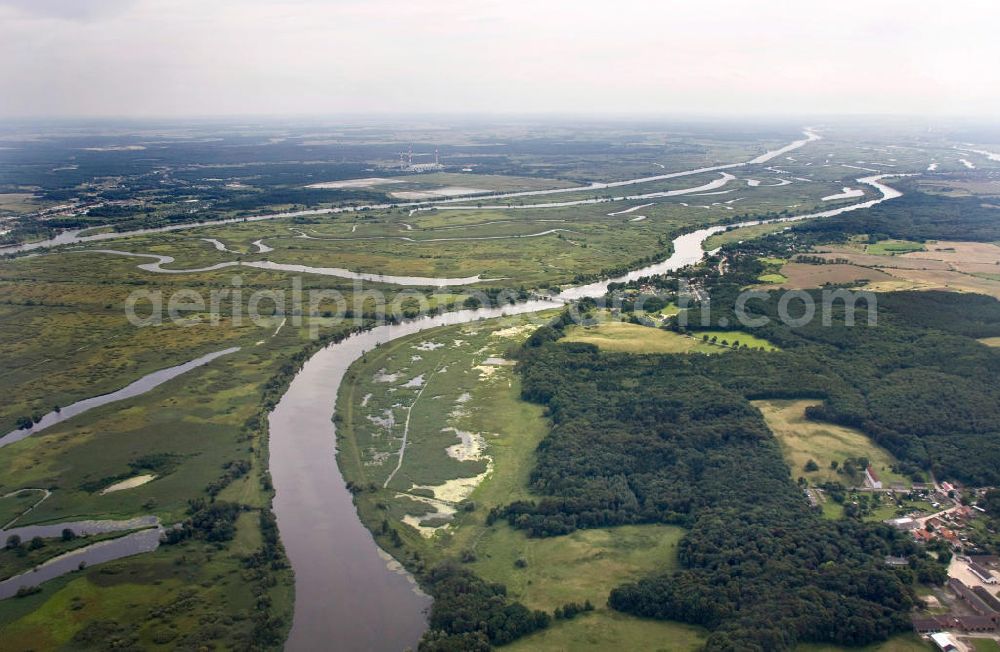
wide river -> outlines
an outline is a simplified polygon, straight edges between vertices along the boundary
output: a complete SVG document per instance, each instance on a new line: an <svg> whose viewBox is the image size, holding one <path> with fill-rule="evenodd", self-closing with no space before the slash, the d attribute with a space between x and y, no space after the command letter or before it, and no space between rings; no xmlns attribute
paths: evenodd
<svg viewBox="0 0 1000 652"><path fill-rule="evenodd" d="M500 316L532 313L561 306L565 300L603 296L609 284L672 271L697 262L705 256L702 245L707 238L732 226L749 226L759 221L704 228L675 238L670 258L620 277L565 289L556 300L538 300L503 308L459 311L364 331L322 349L306 362L269 418L270 444L270 469L276 493L274 503L280 533L295 574L295 605L293 625L286 648L290 650L338 649L345 650L398 651L415 646L426 627L425 611L431 600L417 590L414 581L375 542L370 532L361 524L335 458L336 428L332 419L340 383L351 364L376 346L423 330ZM834 209L776 220L787 221L830 216L863 208L900 196L900 192L879 182L885 175L857 180L881 192L881 197Z"/></svg>

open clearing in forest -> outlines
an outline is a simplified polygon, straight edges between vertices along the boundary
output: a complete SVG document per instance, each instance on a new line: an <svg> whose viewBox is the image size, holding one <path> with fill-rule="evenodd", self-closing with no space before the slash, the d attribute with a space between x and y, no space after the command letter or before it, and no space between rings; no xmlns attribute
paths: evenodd
<svg viewBox="0 0 1000 652"><path fill-rule="evenodd" d="M622 583L655 573L669 571L676 567L677 544L686 532L682 528L664 525L632 525L607 528L579 530L567 535L532 539L502 522L483 534L475 549L477 560L470 566L485 579L505 583L511 596L525 603L528 608L550 610L568 602L583 602L588 599L596 606L602 606L611 590ZM519 558L527 564L524 568L517 568L515 564Z"/></svg>
<svg viewBox="0 0 1000 652"><path fill-rule="evenodd" d="M594 344L603 350L609 351L635 353L719 353L726 350L719 346L704 343L699 339L656 328L623 322L608 321L592 326L571 326L562 341Z"/></svg>
<svg viewBox="0 0 1000 652"><path fill-rule="evenodd" d="M890 470L897 461L889 452L878 446L860 431L836 425L808 420L805 416L806 408L820 403L816 400L803 399L799 400L768 400L752 401L753 405L759 410L781 445L782 452L794 478L805 477L814 485L827 481L840 482L846 485L861 484L861 469L857 478L850 478L831 469L831 462L836 461L840 466L848 458L865 457L869 460L885 486L898 483L910 486L911 480ZM810 459L816 462L819 470L811 472L805 471L804 467Z"/></svg>
<svg viewBox="0 0 1000 652"><path fill-rule="evenodd" d="M696 353L713 354L728 351L737 342L752 349L778 350L773 345L765 340L741 331L698 331L691 335L683 335L667 330L625 322L605 321L588 327L579 325L568 328L562 341L591 343L603 350L616 352L665 354L674 353Z"/></svg>
<svg viewBox="0 0 1000 652"><path fill-rule="evenodd" d="M659 652L692 652L702 649L708 633L698 628L678 623L637 618L606 609L601 609L566 621L555 621L546 629L501 648L511 652L601 652L614 649L623 650L645 650Z"/></svg>
<svg viewBox="0 0 1000 652"><path fill-rule="evenodd" d="M895 240L889 239L865 246L865 253L876 255L890 256L922 251L926 248L923 243L903 240Z"/></svg>

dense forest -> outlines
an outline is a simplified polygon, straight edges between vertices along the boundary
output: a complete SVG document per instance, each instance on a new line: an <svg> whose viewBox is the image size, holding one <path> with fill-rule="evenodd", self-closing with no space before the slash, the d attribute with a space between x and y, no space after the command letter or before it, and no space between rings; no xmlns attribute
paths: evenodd
<svg viewBox="0 0 1000 652"><path fill-rule="evenodd" d="M551 617L543 611L531 611L519 602L510 601L502 584L486 582L474 574L451 563L443 563L422 576L423 584L434 598L429 619L428 628L419 645L418 652L486 652L494 645L503 645L549 625Z"/></svg>
<svg viewBox="0 0 1000 652"><path fill-rule="evenodd" d="M750 300L745 309L751 317L768 317L769 324L748 330L782 347L782 353L748 361L743 357L714 358L703 361L714 379L749 398L821 398L825 403L809 411L811 418L859 428L897 456L906 467L902 472L918 469L932 471L938 476L980 486L1000 483L1000 354L972 338L1000 336L1000 302L988 296L943 292L904 292L869 294L852 305L832 301L827 325L822 320L823 291L810 291L819 314L803 327L780 323L777 292L771 292L767 300ZM826 230L835 218L827 218L758 241L722 248L730 269L721 277L707 264L702 278L713 300L698 323L674 324L674 328L694 330L709 328L723 320L739 323L734 306L741 290L754 282L763 269L762 257L790 258L831 237ZM909 205L862 212L856 220L839 226L841 236L867 232L883 212L887 221L900 220L892 237L911 238L924 229L938 229L937 237L957 237L956 229L974 229L984 212L995 211L965 201L918 195ZM949 228L922 208L943 201L942 215L959 215ZM795 318L803 313L797 300L789 310ZM869 306L877 319L869 324ZM995 233L988 238L1000 238L1000 227Z"/></svg>
<svg viewBox="0 0 1000 652"><path fill-rule="evenodd" d="M792 479L774 439L750 398L815 398L823 401L808 417L858 427L900 458L898 471L916 476L927 472L977 485L1000 484L1000 355L973 338L1000 335L1000 303L989 297L938 292L902 292L872 296L873 323L868 323L868 303L834 303L826 325L820 317L795 327L778 320L778 292L747 303L750 316L768 316L769 324L745 329L782 347L777 353L737 350L713 356L603 354L590 345L558 342L571 317L566 313L530 337L520 357L524 399L545 405L554 427L539 447L530 483L541 499L514 503L490 513L535 537L556 536L584 528L631 523L673 522L691 529L678 550L683 571L653 576L615 589L608 598L611 607L636 615L694 623L710 628L709 650L783 650L805 641L858 645L874 642L909 627L913 581L941 583L945 569L902 533L853 519L830 522L815 514ZM736 324L735 297L761 273L760 256L793 255L811 241L795 231L723 251L730 265L725 277L718 275L714 261L692 272L712 294L704 323L671 323L668 328L691 331L716 327L722 318ZM887 553L910 558L910 568L889 570L882 561ZM676 292L676 282L653 283L668 297ZM809 294L821 306L821 291Z"/></svg>
<svg viewBox="0 0 1000 652"><path fill-rule="evenodd" d="M792 480L777 445L761 416L742 395L711 378L712 370L698 366L695 356L647 356L602 353L590 345L553 343L543 336L522 363L524 398L546 405L554 427L540 446L531 480L534 491L545 497L535 502L518 502L491 514L534 536L556 536L576 529L627 523L668 522L691 528L678 549L682 571L651 577L613 590L609 606L636 615L700 624L714 631L706 644L709 650L786 650L805 640L857 646L877 641L909 627L908 612L915 603L909 577L884 567L885 554L911 556L914 566L931 563L914 542L890 529L850 520L827 522L812 510ZM723 357L755 359L769 354L735 351Z"/></svg>
<svg viewBox="0 0 1000 652"><path fill-rule="evenodd" d="M794 231L804 234L813 234L827 242L838 242L853 234L869 234L874 240L894 238L921 241L935 239L993 242L1000 239L1000 209L985 203L982 197L950 197L924 193L911 183L903 196L892 201L876 205L866 210L812 221L794 227Z"/></svg>

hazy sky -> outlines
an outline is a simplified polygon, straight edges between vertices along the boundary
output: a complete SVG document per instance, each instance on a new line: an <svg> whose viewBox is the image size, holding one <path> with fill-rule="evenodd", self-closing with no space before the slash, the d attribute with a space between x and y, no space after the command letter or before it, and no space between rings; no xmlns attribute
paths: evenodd
<svg viewBox="0 0 1000 652"><path fill-rule="evenodd" d="M995 0L909 1L905 0L283 0L0 0L0 116L150 116L246 114L561 112L585 113L724 114L884 113L1000 116L1000 4Z"/></svg>

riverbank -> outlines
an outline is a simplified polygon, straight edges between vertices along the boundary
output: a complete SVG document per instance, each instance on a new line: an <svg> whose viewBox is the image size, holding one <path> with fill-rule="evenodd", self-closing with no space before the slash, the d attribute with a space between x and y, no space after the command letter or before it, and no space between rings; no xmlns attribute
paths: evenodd
<svg viewBox="0 0 1000 652"><path fill-rule="evenodd" d="M336 445L338 412L332 418L324 400L336 395L351 363L381 344L434 327L465 323L479 319L534 312L559 306L558 302L534 301L498 310L461 311L377 328L356 334L315 354L302 368L271 416L271 472L276 486L275 510L290 561L297 570L295 621L288 642L289 649L304 649L339 632L349 631L348 639L379 650L412 643L419 611L427 602L410 599L413 583L395 581L377 553L382 549L373 544L372 534L362 526L337 462L328 457L329 447ZM710 236L728 229L727 225L700 229L674 238L672 255L664 261L614 278L562 290L561 301L604 295L609 284L672 271L703 259L702 243ZM777 221L791 221L829 216L864 208L901 195L898 191L879 182L884 176L859 179L883 193L880 198L827 211L783 218ZM410 604L409 613L394 607L392 619L377 625L371 622L383 613L377 604ZM331 593L352 598L339 603L335 614L324 607L322 597ZM393 527L382 532L394 547L402 549L402 534ZM333 554L329 542L317 532L335 536L342 554ZM419 572L423 560L405 557L397 560ZM362 576L369 590L359 595L353 588ZM746 226L759 221L735 225Z"/></svg>

